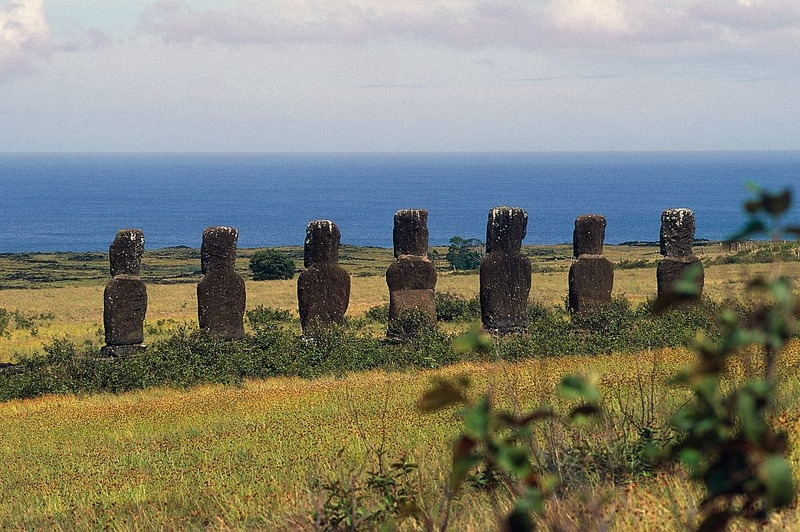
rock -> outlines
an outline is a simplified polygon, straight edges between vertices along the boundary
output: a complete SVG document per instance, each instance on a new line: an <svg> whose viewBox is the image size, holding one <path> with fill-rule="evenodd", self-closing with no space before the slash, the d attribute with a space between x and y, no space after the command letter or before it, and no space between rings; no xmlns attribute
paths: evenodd
<svg viewBox="0 0 800 532"><path fill-rule="evenodd" d="M143 326L147 308L147 295L146 286L139 276L142 255L144 250L144 236L142 231L137 229L119 230L109 249L110 270L113 277L104 288L104 312L103 317L106 346L104 353L108 354L108 347L134 346L143 350L144 333Z"/></svg>
<svg viewBox="0 0 800 532"><path fill-rule="evenodd" d="M138 229L125 229L118 231L114 240L110 246L109 251L110 271L112 277L122 274L139 276L141 261L144 249L144 236L142 231Z"/></svg>
<svg viewBox="0 0 800 532"><path fill-rule="evenodd" d="M704 270L701 261L696 256L692 255L687 257L674 257L670 256L664 257L657 267L657 276L658 298L668 293L674 284L683 278L687 271L694 266L697 268L697 277L695 281L700 291L698 295L698 299L702 292L704 284Z"/></svg>
<svg viewBox="0 0 800 532"><path fill-rule="evenodd" d="M695 220L693 211L689 209L668 209L663 211L661 218L660 241L660 251L663 256L684 257L692 256L692 248L695 232Z"/></svg>
<svg viewBox="0 0 800 532"><path fill-rule="evenodd" d="M202 257L201 259L204 275L197 287L199 328L223 339L236 339L244 336L243 322L246 303L245 281L235 270L236 246L238 238L238 231L230 227L210 227L203 232Z"/></svg>
<svg viewBox="0 0 800 532"><path fill-rule="evenodd" d="M395 261L387 269L386 280L390 296L389 312L390 330L388 334L391 336L391 321L399 319L406 311L418 310L428 315L430 325L436 325L436 314L434 298L437 275L435 264L427 257L428 245L427 211L422 209L398 210L394 217L394 225L393 236Z"/></svg>
<svg viewBox="0 0 800 532"><path fill-rule="evenodd" d="M573 233L573 253L575 258L579 258L582 255L602 255L606 225L606 219L601 215L592 214L579 216L575 221L575 227Z"/></svg>
<svg viewBox="0 0 800 532"><path fill-rule="evenodd" d="M104 327L106 344L113 346L142 344L144 340L143 324L147 308L147 295L145 283L137 276L120 274L112 279L106 286L104 292Z"/></svg>
<svg viewBox="0 0 800 532"><path fill-rule="evenodd" d="M340 231L333 222L327 220L311 221L307 227L304 249L304 264L306 268L299 276L297 285L300 320L304 332L308 332L316 328L342 323L349 303L351 281L349 273L338 265L338 254L340 242Z"/></svg>
<svg viewBox="0 0 800 532"><path fill-rule="evenodd" d="M480 294L482 321L486 330L498 333L523 332L528 329L528 300L531 284L531 267L529 259L521 253L521 244L526 235L528 214L522 209L510 207L496 207L490 211L487 224L487 253L480 266Z"/></svg>
<svg viewBox="0 0 800 532"><path fill-rule="evenodd" d="M702 263L693 253L692 248L695 232L695 220L693 211L689 209L669 209L663 211L661 219L660 240L660 250L664 258L659 264L657 270L657 288L659 297L670 293L675 283L680 280L689 269L694 266L699 271L696 280L698 291L698 300L702 293L704 282L704 273Z"/></svg>
<svg viewBox="0 0 800 532"><path fill-rule="evenodd" d="M594 307L602 306L610 303L612 294L614 273L612 264L602 254L606 223L605 217L599 215L583 215L576 218L573 236L573 250L577 261L570 266L569 277L569 288L568 303L570 310L577 312Z"/></svg>

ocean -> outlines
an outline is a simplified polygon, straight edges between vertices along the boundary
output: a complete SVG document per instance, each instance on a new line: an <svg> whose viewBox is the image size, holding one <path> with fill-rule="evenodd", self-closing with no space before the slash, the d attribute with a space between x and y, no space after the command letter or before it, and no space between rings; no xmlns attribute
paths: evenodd
<svg viewBox="0 0 800 532"><path fill-rule="evenodd" d="M239 229L239 247L303 245L306 223L319 219L331 219L340 227L343 243L365 246L392 247L393 213L402 208L423 208L429 211L430 245L446 244L453 235L484 240L488 211L495 206L523 207L530 217L525 244L547 244L571 242L574 219L581 214L603 214L607 220L606 243L658 240L661 210L682 207L694 209L699 239L721 240L744 222L741 205L750 195L744 184L751 180L770 190L793 187L800 183L800 151L764 152L456 153L380 154L0 154L0 253L44 251L106 251L118 228L142 228L148 249L182 245L199 248L204 227L225 224ZM789 216L797 222L799 209L795 206Z"/></svg>

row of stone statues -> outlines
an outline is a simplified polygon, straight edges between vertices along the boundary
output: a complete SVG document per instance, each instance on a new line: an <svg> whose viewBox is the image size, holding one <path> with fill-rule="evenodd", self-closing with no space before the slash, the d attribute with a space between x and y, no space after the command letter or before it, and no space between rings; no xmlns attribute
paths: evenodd
<svg viewBox="0 0 800 532"><path fill-rule="evenodd" d="M496 207L489 212L486 237L486 254L480 266L480 297L482 322L486 330L501 333L526 331L528 322L527 306L531 285L531 267L529 259L520 250L527 228L527 213L518 207ZM112 280L105 287L104 298L105 355L122 356L143 348L143 324L147 306L146 287L139 275L145 235L139 230L120 230L109 250ZM228 227L211 227L204 230L201 251L202 277L197 288L199 328L225 339L242 338L246 296L244 279L234 270L238 230ZM333 222L325 220L309 222L304 245L304 267L297 284L300 321L304 331L342 322L349 304L350 276L337 262L341 233ZM389 320L398 319L404 312L414 309L428 315L431 323L436 321L434 298L437 272L428 255L427 211L421 209L399 210L394 217L393 243L395 260L387 269L386 280L390 295ZM603 255L606 219L599 215L584 215L576 218L573 236L573 253L576 259L569 271L569 308L578 312L610 302L614 278L613 265ZM697 281L702 291L702 266L692 250L695 227L693 211L686 209L671 209L663 212L660 236L660 250L664 257L657 269L658 294L663 295L693 265L700 271Z"/></svg>

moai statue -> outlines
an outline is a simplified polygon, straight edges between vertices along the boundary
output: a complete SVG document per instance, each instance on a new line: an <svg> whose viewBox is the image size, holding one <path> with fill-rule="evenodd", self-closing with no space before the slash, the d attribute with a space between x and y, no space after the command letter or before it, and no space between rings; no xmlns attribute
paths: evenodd
<svg viewBox="0 0 800 532"><path fill-rule="evenodd" d="M338 265L338 255L341 235L339 229L332 221L324 220L308 222L304 247L304 265L306 269L299 275L297 287L300 320L304 333L316 327L325 327L334 323L342 323L349 303L351 281L349 273Z"/></svg>
<svg viewBox="0 0 800 532"><path fill-rule="evenodd" d="M204 230L201 251L201 267L204 274L197 287L199 325L201 329L224 339L236 339L244 336L243 320L246 302L245 281L235 270L235 263L238 232L234 227L211 227Z"/></svg>
<svg viewBox="0 0 800 532"><path fill-rule="evenodd" d="M688 209L669 209L663 211L661 219L660 240L660 252L664 256L657 269L657 275L658 297L669 293L674 283L681 279L686 271L695 266L699 274L696 280L701 295L704 283L704 274L702 264L692 251L692 247L695 231L695 220L693 211Z"/></svg>
<svg viewBox="0 0 800 532"><path fill-rule="evenodd" d="M485 329L496 333L523 332L527 330L528 322L527 303L531 285L531 266L528 257L521 253L521 244L526 235L528 215L523 209L511 207L496 207L490 211L487 224L486 255L482 261L480 269L480 294L482 321Z"/></svg>
<svg viewBox="0 0 800 532"><path fill-rule="evenodd" d="M398 210L394 217L393 239L395 260L389 267L386 274L386 279L390 294L389 313L389 322L400 317L403 312L413 309L418 309L429 315L431 325L436 324L436 313L434 297L437 274L435 266L428 257L428 242L429 232L427 226L428 211L423 209Z"/></svg>
<svg viewBox="0 0 800 532"><path fill-rule="evenodd" d="M110 271L112 279L104 288L104 328L106 345L101 351L104 356L125 356L145 348L143 327L147 306L147 297L146 286L139 276L142 256L144 249L144 236L142 231L137 229L119 230L109 249Z"/></svg>
<svg viewBox="0 0 800 532"><path fill-rule="evenodd" d="M569 271L569 309L577 312L590 308L604 305L610 303L613 285L614 272L611 262L602 255L606 224L605 218L600 215L584 215L576 218L573 236L573 253L577 261L572 264Z"/></svg>

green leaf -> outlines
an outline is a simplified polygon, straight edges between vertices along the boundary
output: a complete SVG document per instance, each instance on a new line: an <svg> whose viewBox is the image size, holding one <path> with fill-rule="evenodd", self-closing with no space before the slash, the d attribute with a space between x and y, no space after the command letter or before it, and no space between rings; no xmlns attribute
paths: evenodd
<svg viewBox="0 0 800 532"><path fill-rule="evenodd" d="M490 409L488 397L483 397L472 407L465 410L462 414L465 421L465 433L469 436L477 440L482 440L487 436L489 425L489 411Z"/></svg>
<svg viewBox="0 0 800 532"><path fill-rule="evenodd" d="M514 445L510 445L506 444L501 446L498 450L497 455L497 461L498 465L508 472L520 479L525 477L530 470L529 455L527 451L521 447Z"/></svg>
<svg viewBox="0 0 800 532"><path fill-rule="evenodd" d="M741 422L742 431L746 439L750 442L756 444L762 441L767 429L767 425L763 418L761 410L759 406L759 402L754 395L743 390L738 396L736 406L737 410L737 414Z"/></svg>
<svg viewBox="0 0 800 532"><path fill-rule="evenodd" d="M600 402L600 396L596 386L585 377L576 375L566 375L561 381L558 387L558 393L563 397L569 399L581 399L592 404L596 404Z"/></svg>
<svg viewBox="0 0 800 532"><path fill-rule="evenodd" d="M727 242L733 242L747 238L755 234L761 234L766 232L767 228L763 221L756 219L754 219L747 222L745 226L738 232L728 236L725 240Z"/></svg>
<svg viewBox="0 0 800 532"><path fill-rule="evenodd" d="M418 409L422 412L431 412L458 403L464 403L466 398L463 392L462 388L448 381L441 381L435 388L426 392L418 402Z"/></svg>
<svg viewBox="0 0 800 532"><path fill-rule="evenodd" d="M749 200L745 202L744 207L746 212L750 214L754 214L760 210L763 206L763 201L759 199L757 200Z"/></svg>
<svg viewBox="0 0 800 532"><path fill-rule="evenodd" d="M602 412L598 406L589 404L584 404L572 409L569 414L569 419L577 425L585 425Z"/></svg>
<svg viewBox="0 0 800 532"><path fill-rule="evenodd" d="M765 192L763 195L763 201L765 210L774 216L780 215L787 210L791 203L791 191L787 189L779 193L773 194Z"/></svg>
<svg viewBox="0 0 800 532"><path fill-rule="evenodd" d="M693 448L685 448L680 450L678 456L680 461L694 474L698 472L703 457L703 453L697 449Z"/></svg>
<svg viewBox="0 0 800 532"><path fill-rule="evenodd" d="M771 508L782 508L790 505L793 501L795 497L795 486L791 467L785 458L778 456L770 456L760 466L757 473L760 480L766 488L767 502Z"/></svg>
<svg viewBox="0 0 800 532"><path fill-rule="evenodd" d="M472 352L485 353L491 352L494 348L494 343L492 337L485 333L476 323L469 331L458 337L453 342L453 349L459 353L468 353Z"/></svg>
<svg viewBox="0 0 800 532"><path fill-rule="evenodd" d="M460 488L470 471L481 462L481 457L477 455L469 455L453 460L453 469L451 477L451 489L453 493L456 493Z"/></svg>

